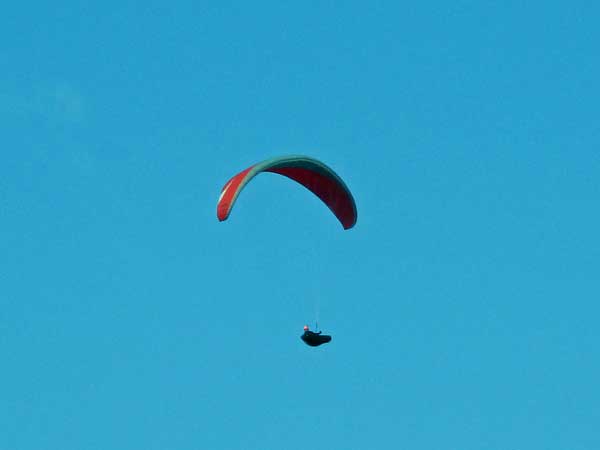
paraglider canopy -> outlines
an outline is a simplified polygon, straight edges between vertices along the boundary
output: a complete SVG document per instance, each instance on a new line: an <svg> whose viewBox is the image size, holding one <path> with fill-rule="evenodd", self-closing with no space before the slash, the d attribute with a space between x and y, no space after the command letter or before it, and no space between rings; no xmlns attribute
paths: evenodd
<svg viewBox="0 0 600 450"><path fill-rule="evenodd" d="M221 192L217 206L217 216L220 221L226 220L229 216L239 194L249 181L257 175L263 172L269 172L279 174L291 179L306 187L324 202L337 218L345 229L353 228L357 219L357 212L354 199L350 191L341 178L330 168L323 163L313 158L305 156L284 156L267 160L253 165L234 176L226 183Z"/></svg>

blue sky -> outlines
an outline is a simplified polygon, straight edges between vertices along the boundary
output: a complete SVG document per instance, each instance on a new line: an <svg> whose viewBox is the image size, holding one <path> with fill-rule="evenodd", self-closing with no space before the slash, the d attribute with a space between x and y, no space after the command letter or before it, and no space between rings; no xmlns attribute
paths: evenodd
<svg viewBox="0 0 600 450"><path fill-rule="evenodd" d="M439 2L240 2L102 2L96 5L69 2L8 4L0 19L2 148L0 162L0 450L78 449L329 449L586 450L600 447L599 234L600 158L598 28L599 7L591 2ZM280 154L308 154L333 167L353 191L360 215L355 229L345 231L320 201L290 181L270 174L261 175L243 192L228 222L218 223L215 208L220 189L230 176L255 162ZM303 325L317 316L334 342L315 350L298 340Z"/></svg>

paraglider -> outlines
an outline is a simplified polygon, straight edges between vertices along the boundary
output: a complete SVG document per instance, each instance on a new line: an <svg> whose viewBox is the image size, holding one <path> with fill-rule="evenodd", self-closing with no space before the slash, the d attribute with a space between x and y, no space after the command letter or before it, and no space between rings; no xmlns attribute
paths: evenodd
<svg viewBox="0 0 600 450"><path fill-rule="evenodd" d="M301 335L301 339L309 346L316 347L331 341L331 336L322 334L321 331L316 332L310 331L308 325L305 325L303 329L304 329L304 333Z"/></svg>
<svg viewBox="0 0 600 450"><path fill-rule="evenodd" d="M219 221L225 221L229 216L234 205L245 186L256 176L264 172L279 174L301 184L315 195L327 206L342 225L345 230L352 228L357 220L357 210L353 195L344 182L332 169L320 161L311 157L292 155L272 158L255 164L233 176L222 188L217 205L217 217ZM309 346L316 347L331 341L331 335L323 335L321 331L315 332L309 330L308 326L305 326L301 339Z"/></svg>
<svg viewBox="0 0 600 450"><path fill-rule="evenodd" d="M231 178L223 187L217 205L217 217L221 222L228 218L239 195L246 185L257 175L264 172L269 172L279 174L291 179L304 186L323 201L341 223L344 229L352 228L355 224L357 219L357 212L354 199L349 189L340 177L330 168L323 163L313 158L305 156L285 156L274 158L252 165Z"/></svg>

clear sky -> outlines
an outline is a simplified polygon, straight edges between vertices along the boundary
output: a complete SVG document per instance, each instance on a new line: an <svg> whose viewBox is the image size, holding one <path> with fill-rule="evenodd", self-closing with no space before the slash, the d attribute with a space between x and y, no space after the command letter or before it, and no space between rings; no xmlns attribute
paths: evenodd
<svg viewBox="0 0 600 450"><path fill-rule="evenodd" d="M0 450L292 450L309 448L335 450L590 450L600 448L600 276L600 87L600 5L590 1L289 2L108 1L14 2L3 6L0 27ZM307 191L283 177L264 173L245 189L227 223L216 220L216 199L228 178L256 161L284 154L307 154L326 162L345 180L356 198L359 216L356 228L345 232L327 208ZM304 323L313 324L317 315L334 342L314 350L299 340Z"/></svg>

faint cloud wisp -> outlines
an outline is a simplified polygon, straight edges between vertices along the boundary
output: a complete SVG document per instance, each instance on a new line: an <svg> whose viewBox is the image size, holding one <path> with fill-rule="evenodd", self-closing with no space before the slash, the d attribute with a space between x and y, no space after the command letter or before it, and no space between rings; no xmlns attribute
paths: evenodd
<svg viewBox="0 0 600 450"><path fill-rule="evenodd" d="M86 103L83 93L72 84L68 82L51 83L35 87L31 86L26 87L4 86L0 87L0 114L13 119L29 121L41 119L45 121L64 124L81 124L86 118Z"/></svg>

